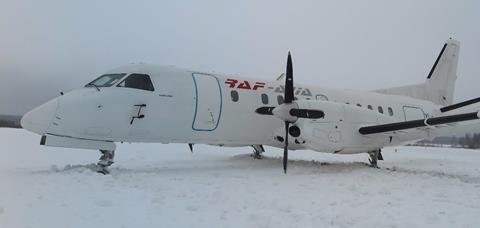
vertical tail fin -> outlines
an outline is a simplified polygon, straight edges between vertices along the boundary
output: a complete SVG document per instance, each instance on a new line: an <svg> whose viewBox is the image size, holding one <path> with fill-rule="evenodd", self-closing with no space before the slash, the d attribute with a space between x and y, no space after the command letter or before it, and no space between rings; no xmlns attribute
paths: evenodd
<svg viewBox="0 0 480 228"><path fill-rule="evenodd" d="M453 103L453 98L455 87L455 82L457 78L456 72L457 68L460 45L459 42L450 38L444 45L441 51L428 75L426 82L421 84L406 86L385 89L377 90L376 92L387 94L407 96L430 101L436 104L445 106Z"/></svg>
<svg viewBox="0 0 480 228"><path fill-rule="evenodd" d="M450 38L445 44L442 49L429 74L425 83L426 100L429 100L437 104L444 105L449 105L453 103L453 96L455 88L455 82L457 78L456 71L457 73L457 69L459 50L460 46L459 42Z"/></svg>

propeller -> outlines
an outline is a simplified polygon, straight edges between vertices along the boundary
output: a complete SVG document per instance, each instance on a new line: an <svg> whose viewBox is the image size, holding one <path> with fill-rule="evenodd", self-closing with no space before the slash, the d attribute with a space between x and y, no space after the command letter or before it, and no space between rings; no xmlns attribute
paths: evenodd
<svg viewBox="0 0 480 228"><path fill-rule="evenodd" d="M292 60L290 52L288 54L287 62L286 73L285 90L284 103L289 104L294 100L294 96L293 79L293 67Z"/></svg>
<svg viewBox="0 0 480 228"><path fill-rule="evenodd" d="M292 108L289 112L290 115L299 118L319 119L324 117L324 112L319 110L305 109ZM266 106L264 107L257 108L255 112L258 114L265 115L274 115L273 111L275 107Z"/></svg>
<svg viewBox="0 0 480 228"><path fill-rule="evenodd" d="M291 104L294 99L293 77L293 66L292 61L291 54L289 51L288 55L287 60L286 72L284 102L286 105ZM285 121L285 140L283 160L283 167L285 175L287 173L288 153L288 139L289 131L288 133L290 121ZM292 109L290 109L289 113L291 113Z"/></svg>
<svg viewBox="0 0 480 228"><path fill-rule="evenodd" d="M298 118L317 119L322 118L325 116L323 111L319 110L309 109L300 109L295 102L293 82L293 66L292 61L291 54L289 51L288 55L285 78L284 103L276 107L268 106L260 107L255 110L256 113L262 115L272 115L284 121L285 127L284 153L283 158L283 163L284 173L286 174L287 170L288 154L288 144L289 128L291 123L295 123Z"/></svg>
<svg viewBox="0 0 480 228"><path fill-rule="evenodd" d="M287 121L285 121L285 139L283 159L283 167L285 175L287 172L288 154L288 139L289 131L288 133L289 125L290 123Z"/></svg>
<svg viewBox="0 0 480 228"><path fill-rule="evenodd" d="M261 107L255 110L257 111L254 111L258 114L265 115L273 115L273 114L272 110L276 108L274 107L264 106L266 107Z"/></svg>

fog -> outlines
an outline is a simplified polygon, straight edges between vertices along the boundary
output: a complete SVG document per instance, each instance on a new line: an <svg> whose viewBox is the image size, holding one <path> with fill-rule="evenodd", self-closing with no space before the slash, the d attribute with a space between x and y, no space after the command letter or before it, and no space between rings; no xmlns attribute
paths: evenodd
<svg viewBox="0 0 480 228"><path fill-rule="evenodd" d="M446 39L452 37L462 42L455 101L459 101L480 96L476 85L480 84L480 70L478 66L480 55L480 2L474 1L275 1L85 1L52 1L0 0L0 112L12 114L25 112L19 104L39 102L45 93L54 95L83 85L103 72L120 65L136 62L144 62L165 65L173 65L205 71L233 74L264 79L274 79L284 71L287 52L292 50L296 82L326 87L368 90L423 82Z"/></svg>

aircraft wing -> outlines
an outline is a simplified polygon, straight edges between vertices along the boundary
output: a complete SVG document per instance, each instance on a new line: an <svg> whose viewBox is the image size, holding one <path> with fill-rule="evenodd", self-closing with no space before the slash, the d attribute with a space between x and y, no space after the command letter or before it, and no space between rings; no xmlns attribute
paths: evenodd
<svg viewBox="0 0 480 228"><path fill-rule="evenodd" d="M472 112L468 113L458 114L438 117L434 117L430 118L399 122L377 125L367 126L359 128L359 133L363 135L367 135L383 133L407 132L410 130L419 130L424 129L427 127L440 127L444 126L446 127L459 122L468 121L473 120L480 119L480 112Z"/></svg>
<svg viewBox="0 0 480 228"><path fill-rule="evenodd" d="M10 115L0 115L0 128L22 128L20 124L20 121L22 116Z"/></svg>

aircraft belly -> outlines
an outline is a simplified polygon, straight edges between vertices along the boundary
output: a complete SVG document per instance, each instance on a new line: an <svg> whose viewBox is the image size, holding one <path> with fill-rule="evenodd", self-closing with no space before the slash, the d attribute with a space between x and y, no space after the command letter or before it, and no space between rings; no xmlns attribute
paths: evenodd
<svg viewBox="0 0 480 228"><path fill-rule="evenodd" d="M112 132L112 130L108 128L100 127L90 127L85 130L85 134L89 135L96 136L104 137L110 135Z"/></svg>

